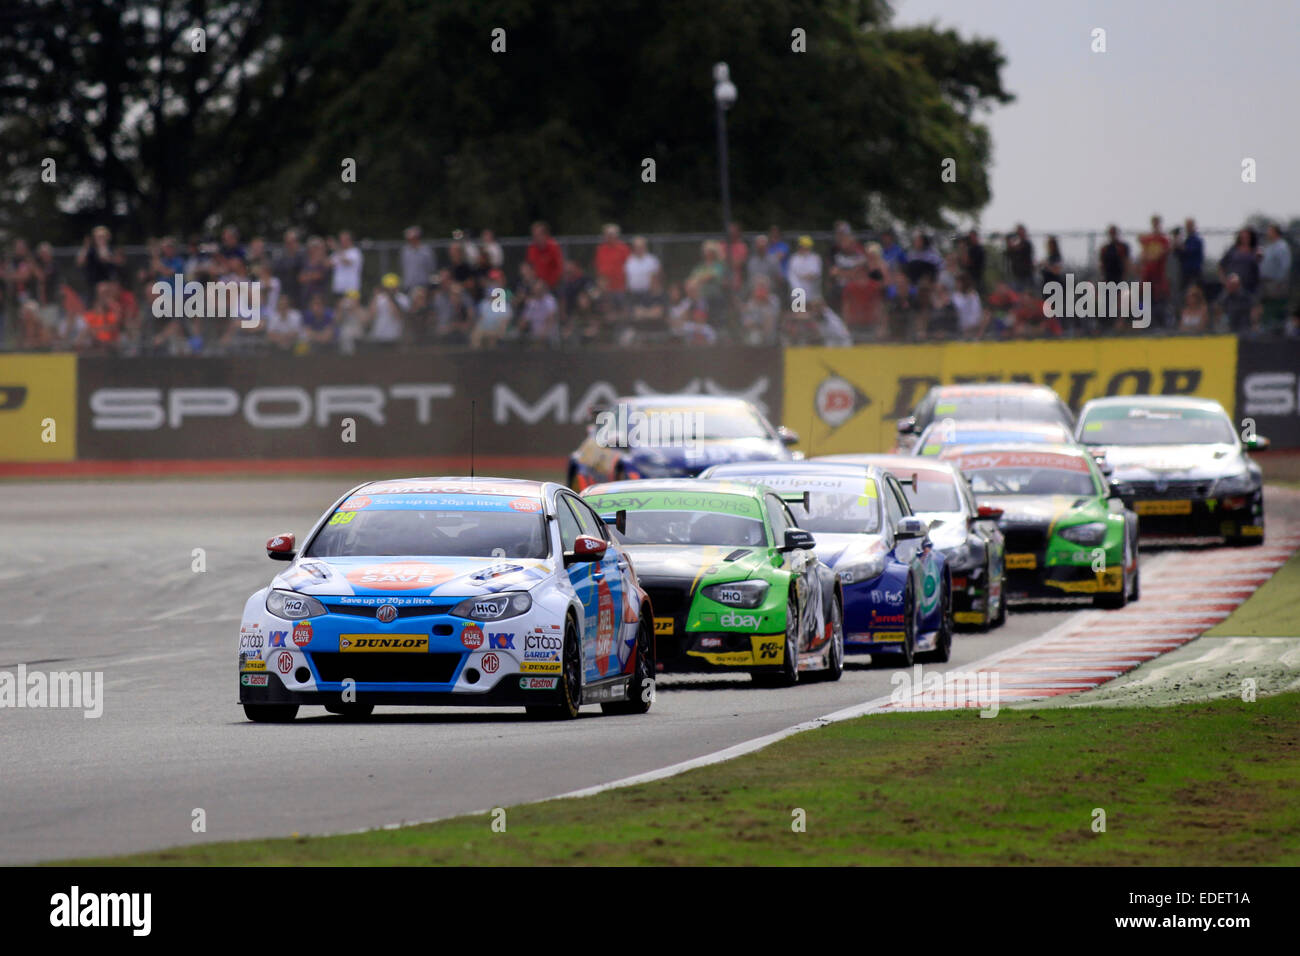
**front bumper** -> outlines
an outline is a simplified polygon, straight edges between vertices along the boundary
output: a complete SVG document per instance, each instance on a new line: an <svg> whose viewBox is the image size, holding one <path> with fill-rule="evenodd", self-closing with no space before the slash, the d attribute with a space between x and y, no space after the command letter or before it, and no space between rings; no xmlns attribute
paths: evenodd
<svg viewBox="0 0 1300 956"><path fill-rule="evenodd" d="M1192 497L1144 497L1137 495L1124 496L1124 505L1138 514L1140 534L1154 537L1263 537L1264 511L1262 489L1250 494L1224 496Z"/></svg>
<svg viewBox="0 0 1300 956"><path fill-rule="evenodd" d="M241 703L328 703L340 701L346 691L365 703L422 703L473 706L510 702L543 703L558 695L562 666L557 649L563 637L562 614L537 606L525 614L497 622L474 622L448 614L454 600L427 605L399 604L399 618L386 625L375 621L375 599L325 598L330 613L296 623L246 611L241 633L241 646L238 683Z"/></svg>

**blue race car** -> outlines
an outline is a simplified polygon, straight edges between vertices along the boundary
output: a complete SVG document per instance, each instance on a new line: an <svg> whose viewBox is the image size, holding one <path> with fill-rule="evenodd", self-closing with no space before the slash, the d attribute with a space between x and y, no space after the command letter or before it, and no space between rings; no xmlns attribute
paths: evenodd
<svg viewBox="0 0 1300 956"><path fill-rule="evenodd" d="M782 494L800 527L814 534L816 556L839 576L843 595L843 626L846 650L872 653L887 665L910 666L914 659L942 662L950 658L953 631L951 579L943 554L930 542L927 522L916 516L897 478L875 466L800 461L717 465L700 476L760 483Z"/></svg>
<svg viewBox="0 0 1300 956"><path fill-rule="evenodd" d="M655 668L652 611L624 553L601 518L572 492L555 483L446 477L370 482L348 492L320 517L299 551L293 533L280 534L267 541L267 556L290 564L245 603L239 637L239 698L249 720L276 722L291 720L303 704L351 717L367 717L376 705L521 706L540 718L573 718L582 704L599 703L607 713L645 713L653 701Z"/></svg>
<svg viewBox="0 0 1300 956"><path fill-rule="evenodd" d="M570 457L567 480L569 487L579 491L599 482L653 478L696 477L707 467L724 462L792 459L789 446L796 444L799 436L787 429L773 427L752 403L739 398L692 395L662 395L656 396L619 398L612 406L598 409L584 441Z"/></svg>
<svg viewBox="0 0 1300 956"><path fill-rule="evenodd" d="M956 446L1009 442L1047 444L1068 444L1074 441L1071 429L1062 423L1052 422L1021 422L1006 420L977 421L946 418L932 422L922 433L912 451L916 456L939 457L949 448Z"/></svg>

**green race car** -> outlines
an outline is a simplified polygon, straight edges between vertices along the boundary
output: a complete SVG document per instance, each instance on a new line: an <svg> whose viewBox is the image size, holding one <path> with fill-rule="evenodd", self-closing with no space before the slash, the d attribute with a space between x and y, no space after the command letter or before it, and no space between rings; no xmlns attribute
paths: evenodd
<svg viewBox="0 0 1300 956"><path fill-rule="evenodd" d="M841 677L844 659L841 592L837 576L815 556L813 534L798 528L785 501L774 491L761 485L718 480L654 479L600 484L586 488L582 496L613 528L653 606L657 664L659 671L744 671L765 684L795 684L804 672L817 671L832 681Z"/></svg>
<svg viewBox="0 0 1300 956"><path fill-rule="evenodd" d="M1098 607L1121 607L1139 596L1138 520L1108 483L1090 452L1074 444L992 444L952 447L941 456L956 465L968 479L978 504L1000 513L997 520L1004 536L1007 599L1014 600L1090 596Z"/></svg>

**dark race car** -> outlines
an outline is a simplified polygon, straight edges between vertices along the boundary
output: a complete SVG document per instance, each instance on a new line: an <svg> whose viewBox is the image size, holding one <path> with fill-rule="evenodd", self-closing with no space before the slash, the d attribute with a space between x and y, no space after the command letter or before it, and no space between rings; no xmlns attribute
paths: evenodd
<svg viewBox="0 0 1300 956"><path fill-rule="evenodd" d="M752 403L739 398L692 395L664 395L620 398L611 406L597 410L580 447L570 456L567 484L578 491L598 482L653 478L694 477L711 465L724 462L760 460L788 460L793 457L789 446L796 444L799 437L787 429L773 427Z"/></svg>
<svg viewBox="0 0 1300 956"><path fill-rule="evenodd" d="M942 662L950 657L953 630L951 584L944 557L924 533L928 523L913 516L898 481L877 467L859 464L805 461L719 465L702 476L757 482L781 493L801 527L816 535L816 555L838 575L844 595L844 623L846 647L878 656L880 664L910 666L914 658Z"/></svg>
<svg viewBox="0 0 1300 956"><path fill-rule="evenodd" d="M1168 396L1124 396L1090 400L1081 411L1077 439L1104 462L1111 480L1127 506L1137 513L1143 535L1162 537L1221 537L1230 545L1258 545L1264 542L1263 473L1247 452L1267 448L1268 439L1253 435L1242 441L1223 407L1213 400Z"/></svg>
<svg viewBox="0 0 1300 956"><path fill-rule="evenodd" d="M958 447L947 453L969 481L979 504L1003 511L999 521L1005 540L1008 599L1020 600L1090 596L1098 607L1121 607L1139 596L1138 532L1137 517L1122 504L1088 451L1077 445L1045 445L1025 444Z"/></svg>
<svg viewBox="0 0 1300 956"><path fill-rule="evenodd" d="M786 503L773 490L747 483L685 479L606 483L586 489L583 499L617 528L615 532L655 610L656 660L663 671L703 670L748 672L761 683L794 684L810 670L836 681L843 671L844 640L840 586L833 573L815 557L813 535L797 526Z"/></svg>
<svg viewBox="0 0 1300 956"><path fill-rule="evenodd" d="M910 416L898 421L898 451L906 452L912 449L921 433L933 423L949 419L955 421L970 420L1057 423L1072 431L1075 424L1074 415L1054 390L1046 386L1023 383L981 383L973 384L941 385L932 387Z"/></svg>
<svg viewBox="0 0 1300 956"><path fill-rule="evenodd" d="M904 480L901 486L915 514L929 523L929 537L944 557L951 577L953 617L955 624L987 630L1004 624L1007 610L1004 556L1004 537L997 523L1002 510L977 503L964 476L950 463L902 455L872 454L844 454L815 458L810 461L857 463L879 467Z"/></svg>

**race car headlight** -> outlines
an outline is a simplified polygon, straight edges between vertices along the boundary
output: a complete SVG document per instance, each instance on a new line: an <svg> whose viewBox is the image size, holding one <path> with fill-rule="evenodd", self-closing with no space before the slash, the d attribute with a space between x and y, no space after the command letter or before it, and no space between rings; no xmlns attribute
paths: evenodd
<svg viewBox="0 0 1300 956"><path fill-rule="evenodd" d="M1214 495L1221 496L1253 493L1256 489L1253 477L1248 471L1240 474L1226 477L1219 480L1214 487Z"/></svg>
<svg viewBox="0 0 1300 956"><path fill-rule="evenodd" d="M711 585L704 588L701 592L708 598L719 603L734 607L751 608L758 607L763 601L769 589L768 583L759 579Z"/></svg>
<svg viewBox="0 0 1300 956"><path fill-rule="evenodd" d="M276 617L287 620L298 620L327 614L327 610L322 603L312 597L285 590L270 590L267 595L265 607L268 612Z"/></svg>
<svg viewBox="0 0 1300 956"><path fill-rule="evenodd" d="M873 579L883 573L886 562L886 556L883 554L867 560L845 565L835 569L842 584L852 584Z"/></svg>
<svg viewBox="0 0 1300 956"><path fill-rule="evenodd" d="M449 613L453 616L480 621L495 621L520 615L530 610L532 602L531 597L527 592L502 592L494 595L466 598L454 607Z"/></svg>
<svg viewBox="0 0 1300 956"><path fill-rule="evenodd" d="M1101 543L1105 536L1107 527L1104 522L1095 522L1063 528L1058 533L1061 537L1076 544L1085 545L1095 545Z"/></svg>

